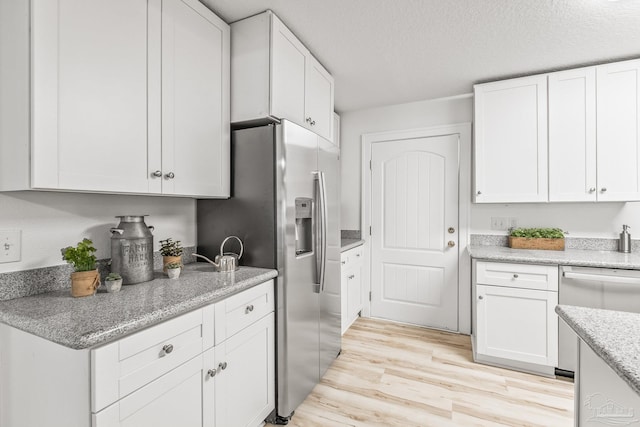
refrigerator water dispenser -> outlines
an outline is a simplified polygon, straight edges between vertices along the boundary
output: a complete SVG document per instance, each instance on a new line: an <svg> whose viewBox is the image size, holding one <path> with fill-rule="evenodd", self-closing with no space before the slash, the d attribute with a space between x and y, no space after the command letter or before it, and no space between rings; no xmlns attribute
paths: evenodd
<svg viewBox="0 0 640 427"><path fill-rule="evenodd" d="M296 251L296 255L301 255L312 252L313 243L312 214L312 198L295 198L295 231Z"/></svg>

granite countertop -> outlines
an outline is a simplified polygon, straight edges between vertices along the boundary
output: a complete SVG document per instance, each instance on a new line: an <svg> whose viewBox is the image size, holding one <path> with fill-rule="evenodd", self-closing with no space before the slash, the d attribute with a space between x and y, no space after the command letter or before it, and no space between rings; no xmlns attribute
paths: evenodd
<svg viewBox="0 0 640 427"><path fill-rule="evenodd" d="M345 252L346 251L362 245L364 244L364 240L360 239L341 238L341 252Z"/></svg>
<svg viewBox="0 0 640 427"><path fill-rule="evenodd" d="M640 394L640 327L640 314L633 313L564 305L558 305L555 310L558 314L596 354L606 362L636 393Z"/></svg>
<svg viewBox="0 0 640 427"><path fill-rule="evenodd" d="M570 265L577 266L629 269L640 269L640 252L622 253L615 251L606 251L575 249L567 249L563 251L543 250L534 250L512 249L508 247L494 246L469 246L468 251L472 258L499 261L544 264Z"/></svg>
<svg viewBox="0 0 640 427"><path fill-rule="evenodd" d="M154 280L134 285L124 285L120 292L110 293L100 292L93 296L78 298L71 297L69 290L51 292L0 302L0 322L73 349L84 349L118 339L127 334L209 304L276 277L277 270L243 267L232 273L215 273L211 265L204 263L186 264L179 279L170 279L156 271Z"/></svg>

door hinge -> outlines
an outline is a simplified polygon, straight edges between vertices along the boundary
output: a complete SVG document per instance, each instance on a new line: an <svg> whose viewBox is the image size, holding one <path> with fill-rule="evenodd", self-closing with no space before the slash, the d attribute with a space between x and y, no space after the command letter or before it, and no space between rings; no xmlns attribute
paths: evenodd
<svg viewBox="0 0 640 427"><path fill-rule="evenodd" d="M369 163L370 169L371 171L372 169L372 163L371 159Z"/></svg>
<svg viewBox="0 0 640 427"><path fill-rule="evenodd" d="M372 293L370 290L369 295L369 301L373 300L372 299Z"/></svg>
<svg viewBox="0 0 640 427"><path fill-rule="evenodd" d="M369 230L369 234L371 237L372 233L372 228L370 225Z"/></svg>

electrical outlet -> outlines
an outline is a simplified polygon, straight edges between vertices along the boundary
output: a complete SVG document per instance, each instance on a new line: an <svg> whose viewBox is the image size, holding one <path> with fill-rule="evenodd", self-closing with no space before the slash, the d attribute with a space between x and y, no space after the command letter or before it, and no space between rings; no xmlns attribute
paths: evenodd
<svg viewBox="0 0 640 427"><path fill-rule="evenodd" d="M518 228L518 219L515 217L510 217L509 220L508 224L508 228Z"/></svg>
<svg viewBox="0 0 640 427"><path fill-rule="evenodd" d="M21 230L0 230L0 263L17 262L21 260Z"/></svg>
<svg viewBox="0 0 640 427"><path fill-rule="evenodd" d="M507 225L508 223L508 218L502 217L491 217L491 229L494 230L505 230L509 227Z"/></svg>

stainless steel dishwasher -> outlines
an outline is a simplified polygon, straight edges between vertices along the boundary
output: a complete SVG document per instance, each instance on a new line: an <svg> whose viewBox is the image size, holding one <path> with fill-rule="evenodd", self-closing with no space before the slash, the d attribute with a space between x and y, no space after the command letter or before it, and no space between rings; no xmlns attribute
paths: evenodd
<svg viewBox="0 0 640 427"><path fill-rule="evenodd" d="M640 313L640 271L600 268L596 268L561 266L560 272L559 295L559 304L579 306ZM577 354L576 350L575 333L561 320L558 325L559 350L558 359L558 369L575 372Z"/></svg>

